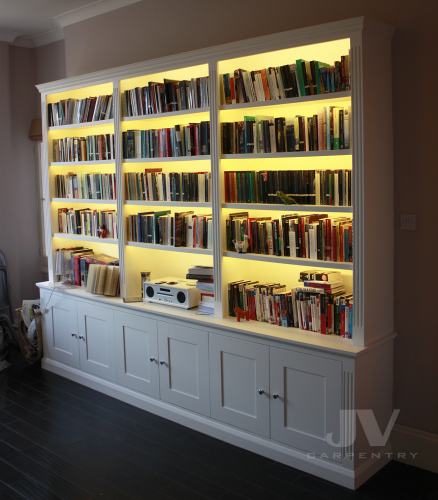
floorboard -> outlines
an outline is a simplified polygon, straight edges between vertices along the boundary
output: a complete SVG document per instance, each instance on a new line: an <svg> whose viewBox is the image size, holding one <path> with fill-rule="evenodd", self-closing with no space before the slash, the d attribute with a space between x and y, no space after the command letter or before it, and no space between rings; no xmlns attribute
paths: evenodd
<svg viewBox="0 0 438 500"><path fill-rule="evenodd" d="M113 500L138 499L165 500L243 500L284 500L288 499L299 500L438 500L438 475L395 462L389 464L355 493L343 488L181 426L38 368L26 369L12 368L0 374L0 499L47 499L84 500L102 498Z"/></svg>

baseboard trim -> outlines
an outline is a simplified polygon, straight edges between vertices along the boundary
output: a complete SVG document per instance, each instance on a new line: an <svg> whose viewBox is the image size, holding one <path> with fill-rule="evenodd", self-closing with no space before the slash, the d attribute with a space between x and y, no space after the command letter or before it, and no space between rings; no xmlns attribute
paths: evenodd
<svg viewBox="0 0 438 500"><path fill-rule="evenodd" d="M394 455L394 459L432 472L438 473L438 434L431 433L410 427L401 425L395 425L391 437L392 448Z"/></svg>
<svg viewBox="0 0 438 500"><path fill-rule="evenodd" d="M377 460L369 460L360 464L355 471L355 489L359 488L363 484L375 474L384 467L392 460L391 455L391 447L387 446L383 450L379 450L379 454L380 458Z"/></svg>
<svg viewBox="0 0 438 500"><path fill-rule="evenodd" d="M69 379L127 403L205 434L295 468L351 489L356 487L353 469L349 469L340 465L317 458L309 457L306 453L286 447L278 443L253 435L203 416L191 412L162 401L154 399L126 388L50 359L44 358L41 366L46 370Z"/></svg>

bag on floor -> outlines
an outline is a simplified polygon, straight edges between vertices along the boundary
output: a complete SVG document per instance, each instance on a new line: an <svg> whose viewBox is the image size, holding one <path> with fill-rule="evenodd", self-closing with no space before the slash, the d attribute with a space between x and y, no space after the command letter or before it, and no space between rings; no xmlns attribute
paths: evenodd
<svg viewBox="0 0 438 500"><path fill-rule="evenodd" d="M42 316L39 303L39 300L23 301L21 308L17 310L18 316L18 326L16 330L16 340L21 352L27 363L32 364L40 360L43 352L42 333Z"/></svg>

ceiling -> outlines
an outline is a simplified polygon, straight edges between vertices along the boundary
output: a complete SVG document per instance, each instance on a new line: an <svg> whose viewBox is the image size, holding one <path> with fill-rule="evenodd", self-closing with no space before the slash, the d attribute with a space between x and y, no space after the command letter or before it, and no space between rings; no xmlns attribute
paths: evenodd
<svg viewBox="0 0 438 500"><path fill-rule="evenodd" d="M26 46L40 46L63 38L63 28L69 25L139 1L141 0L0 0L0 41L5 41L15 45Z"/></svg>

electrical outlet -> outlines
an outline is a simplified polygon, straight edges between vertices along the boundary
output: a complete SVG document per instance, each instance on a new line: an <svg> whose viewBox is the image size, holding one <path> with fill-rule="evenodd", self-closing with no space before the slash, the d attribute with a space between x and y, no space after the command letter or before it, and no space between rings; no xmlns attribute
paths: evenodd
<svg viewBox="0 0 438 500"><path fill-rule="evenodd" d="M416 229L416 215L414 214L401 214L400 222L400 226L401 230L408 231L415 231Z"/></svg>

